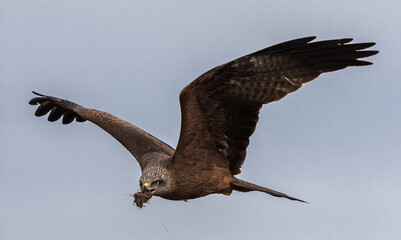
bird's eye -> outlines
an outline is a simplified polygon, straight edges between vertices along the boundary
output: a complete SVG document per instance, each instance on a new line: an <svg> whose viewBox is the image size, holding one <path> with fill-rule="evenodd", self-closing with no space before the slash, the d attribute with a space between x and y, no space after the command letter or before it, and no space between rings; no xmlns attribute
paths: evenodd
<svg viewBox="0 0 401 240"><path fill-rule="evenodd" d="M160 184L162 182L159 180L155 180L157 181L152 182L152 186L156 186Z"/></svg>

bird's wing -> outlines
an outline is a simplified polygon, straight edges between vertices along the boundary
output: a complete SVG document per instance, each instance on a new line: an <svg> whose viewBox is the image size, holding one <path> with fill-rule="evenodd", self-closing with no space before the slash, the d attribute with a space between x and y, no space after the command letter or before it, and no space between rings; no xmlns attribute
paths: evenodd
<svg viewBox="0 0 401 240"><path fill-rule="evenodd" d="M162 141L158 139L141 129L125 121L106 112L86 108L72 102L54 97L47 96L34 92L33 93L39 96L30 100L29 104L34 105L40 104L35 113L37 117L45 115L49 112L48 120L52 122L56 121L63 116L62 123L67 124L71 123L75 118L77 122L83 122L87 120L93 122L111 135L121 143L138 161L142 169L146 166L150 158L144 156L151 153L164 154L172 156L174 152L174 149Z"/></svg>
<svg viewBox="0 0 401 240"><path fill-rule="evenodd" d="M353 39L345 39L311 42L316 37L307 37L286 42L269 47L219 66L207 72L192 82L181 91L180 98L182 120L180 137L173 160L175 164L188 164L188 161L216 161L213 159L219 159L227 162L233 174L238 174L246 156L246 150L257 123L259 111L264 104L279 100L288 94L297 90L305 83L317 78L321 73L339 70L351 66L371 65L371 62L358 60L375 54L379 51L362 51L376 43L369 43L347 44Z"/></svg>

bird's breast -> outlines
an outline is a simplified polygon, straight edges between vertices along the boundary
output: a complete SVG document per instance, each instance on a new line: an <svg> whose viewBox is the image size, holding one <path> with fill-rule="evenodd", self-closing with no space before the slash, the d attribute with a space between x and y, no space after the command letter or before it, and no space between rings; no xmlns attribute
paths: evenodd
<svg viewBox="0 0 401 240"><path fill-rule="evenodd" d="M230 169L216 167L206 168L192 167L188 167L177 173L174 176L174 185L170 192L159 197L165 198L171 200L184 200L197 198L209 195L215 193L224 193L231 192L231 186L233 179Z"/></svg>

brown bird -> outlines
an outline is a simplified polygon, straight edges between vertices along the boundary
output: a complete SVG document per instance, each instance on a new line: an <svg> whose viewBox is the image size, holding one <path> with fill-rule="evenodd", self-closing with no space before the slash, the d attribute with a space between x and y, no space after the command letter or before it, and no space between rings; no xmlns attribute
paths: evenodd
<svg viewBox="0 0 401 240"><path fill-rule="evenodd" d="M136 202L139 207L153 195L172 200L184 200L193 199L216 193L229 194L234 190L243 192L256 191L264 192L271 195L304 202L280 192L245 181L235 177L239 173L245 159L250 137L255 130L260 110L264 104L279 100L288 94L297 90L304 84L316 78L322 73L343 69L349 66L362 66L373 64L359 59L377 54L376 50L363 50L376 44L372 42L351 44L352 38L312 42L316 37L307 37L285 42L252 53L216 67L200 76L182 90L179 97L182 115L181 132L176 150L160 140L141 129L108 113L93 109L89 109L66 100L34 93L39 96L28 102L32 105L40 104L34 115L42 116L50 112L47 120L54 122L63 116L62 124L70 124L75 118L77 122L91 121L116 138L139 162L142 172L140 183L141 192L136 196L145 198Z"/></svg>

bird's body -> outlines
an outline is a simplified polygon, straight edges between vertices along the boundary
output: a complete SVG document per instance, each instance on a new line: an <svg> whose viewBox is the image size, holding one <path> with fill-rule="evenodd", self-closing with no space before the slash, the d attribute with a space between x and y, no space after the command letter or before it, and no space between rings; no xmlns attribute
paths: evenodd
<svg viewBox="0 0 401 240"><path fill-rule="evenodd" d="M212 163L204 162L196 162L192 165L180 167L174 170L175 175L175 179L180 179L176 183L175 187L178 191L174 192L171 196L166 196L161 195L161 197L172 200L182 200L193 199L205 196L216 193L229 194L232 190L233 177L231 173L227 167L223 167Z"/></svg>
<svg viewBox="0 0 401 240"><path fill-rule="evenodd" d="M83 107L68 101L35 93L40 96L29 101L31 105L40 104L35 115L42 116L51 111L48 117L49 121L56 121L63 115L63 124L70 124L75 118L78 122L91 121L106 131L119 141L138 161L142 170L140 185L142 192L172 200L184 200L197 198L216 193L229 195L233 190L244 192L259 191L278 197L283 197L293 200L303 201L279 192L236 178L245 159L250 137L255 130L260 110L264 104L279 100L288 94L299 89L303 84L316 78L322 73L334 71L351 66L371 65L371 63L359 59L377 54L379 51L363 50L374 45L374 43L347 44L353 39L340 39L316 42L310 42L316 37L307 37L278 44L223 64L207 72L192 82L181 91L180 98L182 120L180 137L176 150L139 128L108 113Z"/></svg>

